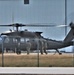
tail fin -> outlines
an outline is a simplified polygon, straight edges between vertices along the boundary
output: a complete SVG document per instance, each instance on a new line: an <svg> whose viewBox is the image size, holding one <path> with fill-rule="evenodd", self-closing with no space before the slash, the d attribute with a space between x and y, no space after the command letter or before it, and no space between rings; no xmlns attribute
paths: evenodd
<svg viewBox="0 0 74 75"><path fill-rule="evenodd" d="M74 25L71 21L70 25L71 29L68 34L64 40L65 42L68 41L66 42L73 40L74 38Z"/></svg>

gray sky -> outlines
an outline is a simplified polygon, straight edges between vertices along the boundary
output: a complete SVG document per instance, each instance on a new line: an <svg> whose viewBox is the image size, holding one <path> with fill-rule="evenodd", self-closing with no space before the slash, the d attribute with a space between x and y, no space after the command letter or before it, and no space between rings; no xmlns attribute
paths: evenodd
<svg viewBox="0 0 74 75"><path fill-rule="evenodd" d="M30 0L30 4L26 5L24 4L24 0L0 0L0 24L5 24L20 23L26 24L39 23L49 23L49 24L51 23L59 25L60 24L65 24L65 0ZM42 28L32 28L22 27L24 28L20 28L24 30L25 28L31 31L42 31L43 33L42 35L45 37L52 39L54 39L63 40L65 37L65 28L54 28L56 27L49 28L45 27L45 28L40 27ZM74 0L67 0L67 24L68 24L72 21L74 21L74 9L73 11L74 4ZM10 28L2 28L1 26L0 31L1 32L3 32L9 29Z"/></svg>

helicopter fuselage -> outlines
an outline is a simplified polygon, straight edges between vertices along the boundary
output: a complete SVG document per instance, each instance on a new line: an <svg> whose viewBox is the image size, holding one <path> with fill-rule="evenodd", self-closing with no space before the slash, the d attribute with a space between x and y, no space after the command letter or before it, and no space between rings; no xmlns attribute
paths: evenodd
<svg viewBox="0 0 74 75"><path fill-rule="evenodd" d="M10 50L15 51L16 50L23 51L27 51L29 48L30 51L39 50L45 50L54 49L58 49L69 46L73 44L72 42L66 42L53 40L44 38L26 38L14 37L16 38L12 37L2 37L5 39L1 40L3 42L3 46L4 50ZM0 50L2 50L2 43L0 43Z"/></svg>

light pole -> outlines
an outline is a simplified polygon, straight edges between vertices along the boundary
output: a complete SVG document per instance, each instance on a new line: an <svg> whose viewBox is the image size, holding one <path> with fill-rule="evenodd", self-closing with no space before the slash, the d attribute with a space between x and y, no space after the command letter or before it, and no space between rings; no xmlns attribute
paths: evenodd
<svg viewBox="0 0 74 75"><path fill-rule="evenodd" d="M73 51L72 49L73 57L73 68L74 66L74 38L73 41Z"/></svg>
<svg viewBox="0 0 74 75"><path fill-rule="evenodd" d="M38 68L39 66L39 40L40 39L36 38L37 47L38 53L37 65Z"/></svg>
<svg viewBox="0 0 74 75"><path fill-rule="evenodd" d="M2 37L2 67L4 67L4 37Z"/></svg>
<svg viewBox="0 0 74 75"><path fill-rule="evenodd" d="M65 0L65 25L67 25L67 0ZM65 37L67 33L67 27L65 27Z"/></svg>

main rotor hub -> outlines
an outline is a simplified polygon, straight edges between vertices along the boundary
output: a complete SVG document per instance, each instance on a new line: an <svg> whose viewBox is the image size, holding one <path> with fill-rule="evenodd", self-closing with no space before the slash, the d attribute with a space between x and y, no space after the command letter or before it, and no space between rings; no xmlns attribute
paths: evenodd
<svg viewBox="0 0 74 75"><path fill-rule="evenodd" d="M15 27L16 27L16 31L18 31L18 28L24 26L25 26L25 25L17 23L11 25Z"/></svg>

